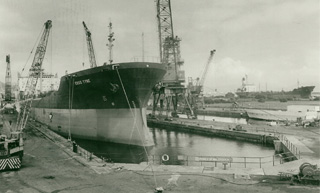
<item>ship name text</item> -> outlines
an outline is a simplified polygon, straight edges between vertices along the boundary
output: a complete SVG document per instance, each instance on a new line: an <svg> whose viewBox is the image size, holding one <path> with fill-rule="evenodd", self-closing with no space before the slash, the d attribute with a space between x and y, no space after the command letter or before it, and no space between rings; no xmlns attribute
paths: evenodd
<svg viewBox="0 0 320 193"><path fill-rule="evenodd" d="M83 79L85 80L81 80L75 81L75 85L78 85L87 84L91 83L90 79Z"/></svg>

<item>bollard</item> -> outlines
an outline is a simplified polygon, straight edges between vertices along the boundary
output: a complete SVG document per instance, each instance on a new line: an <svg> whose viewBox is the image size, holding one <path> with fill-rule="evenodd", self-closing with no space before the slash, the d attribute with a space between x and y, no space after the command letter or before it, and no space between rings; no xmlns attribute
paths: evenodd
<svg viewBox="0 0 320 193"><path fill-rule="evenodd" d="M273 154L273 167L275 165L274 160L275 162L275 156Z"/></svg>
<svg viewBox="0 0 320 193"><path fill-rule="evenodd" d="M72 142L73 146L73 152L75 153L79 152L78 151L77 145L75 141Z"/></svg>
<svg viewBox="0 0 320 193"><path fill-rule="evenodd" d="M226 167L228 163L227 162L223 162L224 170L226 170Z"/></svg>
<svg viewBox="0 0 320 193"><path fill-rule="evenodd" d="M89 161L93 160L92 159L92 153L90 153L89 157Z"/></svg>

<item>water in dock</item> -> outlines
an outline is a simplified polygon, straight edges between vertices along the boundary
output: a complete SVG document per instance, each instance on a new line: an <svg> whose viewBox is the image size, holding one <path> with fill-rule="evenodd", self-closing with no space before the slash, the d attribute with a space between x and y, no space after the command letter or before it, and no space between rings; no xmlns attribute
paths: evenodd
<svg viewBox="0 0 320 193"><path fill-rule="evenodd" d="M159 156L166 154L172 157L177 157L178 155L191 156L224 156L247 157L261 157L274 155L274 148L263 146L259 144L214 137L201 136L189 133L175 132L157 128L150 128L150 133L154 141L155 146L147 148L148 155L154 155ZM76 139L76 141L80 146L97 155L97 156L104 157L112 161L117 162L140 163L138 162L146 161L145 150L141 147L110 143Z"/></svg>

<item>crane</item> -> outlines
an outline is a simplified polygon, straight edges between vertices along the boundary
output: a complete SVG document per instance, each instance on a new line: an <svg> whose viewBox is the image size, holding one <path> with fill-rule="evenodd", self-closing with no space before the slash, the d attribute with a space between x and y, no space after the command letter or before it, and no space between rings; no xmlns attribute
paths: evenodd
<svg viewBox="0 0 320 193"><path fill-rule="evenodd" d="M203 89L204 83L212 60L215 52L217 50L211 50L210 53L210 55L208 59L200 76L201 77L198 77L194 83L193 79L190 77L189 76L188 91L189 91L188 96L186 99L186 109L188 117L189 117L189 114L192 118L196 118L197 116L195 112L195 110L197 107L197 103L200 102L201 102L203 108L204 108L204 104Z"/></svg>
<svg viewBox="0 0 320 193"><path fill-rule="evenodd" d="M210 55L205 66L201 76L196 80L198 80L196 84L196 90L197 94L201 94L203 92L203 88L206 77L209 70L210 65L213 58L214 54L216 50L211 50L210 53Z"/></svg>
<svg viewBox="0 0 320 193"><path fill-rule="evenodd" d="M91 38L91 33L87 27L84 21L82 22L83 24L86 36L88 50L90 65L91 68L96 67L97 67L96 62L95 55L93 47L92 39Z"/></svg>
<svg viewBox="0 0 320 193"><path fill-rule="evenodd" d="M26 101L25 99L23 110L19 113L17 122L16 127L16 131L21 131L25 128L31 108L32 103L32 99L35 94L37 82L41 75L42 71L42 62L43 62L46 51L48 40L48 39L52 25L52 21L48 19L48 21L44 23L44 29L41 38L37 47L33 61L30 69L29 70L29 74L25 89Z"/></svg>
<svg viewBox="0 0 320 193"><path fill-rule="evenodd" d="M168 114L170 103L172 103L173 109L172 116L177 117L177 110L179 95L183 94L185 90L184 86L182 84L185 80L184 76L184 72L180 69L184 62L181 58L180 51L180 43L181 39L177 36L174 35L173 28L173 24L171 6L171 0L156 0L157 19L158 23L159 41L160 62L166 65L166 69L167 71L162 81L157 85L161 84L164 89L154 89L154 103L153 112L154 112L160 97L160 113L163 107L162 103L166 100L167 110L167 117Z"/></svg>
<svg viewBox="0 0 320 193"><path fill-rule="evenodd" d="M6 70L5 83L5 101L10 101L12 100L11 95L12 97L11 86L12 83L11 78L11 74L10 59L10 55L7 55L6 58L7 66Z"/></svg>

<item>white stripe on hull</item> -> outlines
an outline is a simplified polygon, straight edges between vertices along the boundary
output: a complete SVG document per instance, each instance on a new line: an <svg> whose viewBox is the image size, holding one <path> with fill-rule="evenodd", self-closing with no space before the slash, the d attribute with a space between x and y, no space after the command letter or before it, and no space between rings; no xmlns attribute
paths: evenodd
<svg viewBox="0 0 320 193"><path fill-rule="evenodd" d="M55 131L64 135L68 135L70 129L71 135L78 138L87 139L110 142L134 145L143 146L152 146L154 143L149 132L146 121L146 108L139 109L139 108L132 109L132 113L129 109L60 109L34 108L32 114L35 119L49 126L51 130ZM69 126L69 119L70 120L70 128ZM50 118L52 113L52 118Z"/></svg>

